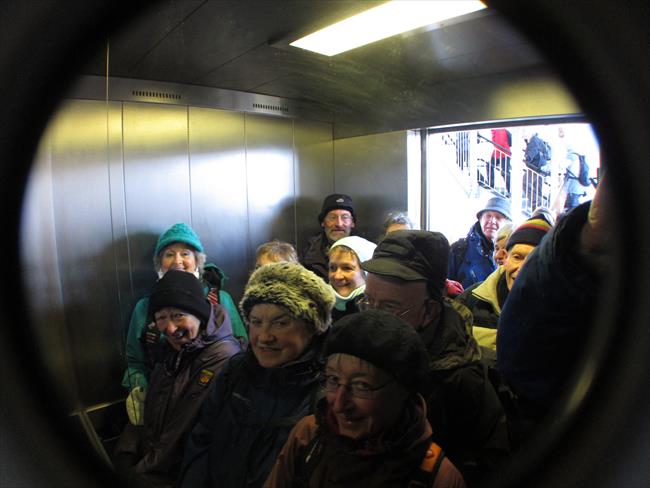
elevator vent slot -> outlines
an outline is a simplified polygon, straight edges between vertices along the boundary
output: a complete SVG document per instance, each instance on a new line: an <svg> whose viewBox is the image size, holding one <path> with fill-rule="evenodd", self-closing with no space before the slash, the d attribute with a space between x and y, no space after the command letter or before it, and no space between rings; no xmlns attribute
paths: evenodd
<svg viewBox="0 0 650 488"><path fill-rule="evenodd" d="M178 100L182 99L180 94L161 92L141 90L133 90L132 93L135 96L139 97L156 98L162 100Z"/></svg>
<svg viewBox="0 0 650 488"><path fill-rule="evenodd" d="M280 105L254 103L253 104L253 108L267 110L275 111L284 113L288 113L289 111L289 107L281 105Z"/></svg>

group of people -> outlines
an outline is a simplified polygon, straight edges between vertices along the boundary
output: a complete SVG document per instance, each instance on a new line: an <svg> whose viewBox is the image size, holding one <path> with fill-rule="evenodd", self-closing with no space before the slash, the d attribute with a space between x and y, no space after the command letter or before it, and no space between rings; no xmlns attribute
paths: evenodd
<svg viewBox="0 0 650 488"><path fill-rule="evenodd" d="M237 309L223 286L223 272L207 260L198 237L188 225L177 223L160 236L154 252L154 267L159 277L150 294L136 304L127 335L126 406L129 419L112 456L117 471L142 487L301 487L352 486L362 481L370 486L472 487L500 474L511 454L530 436L558 396L574 359L568 353L546 364L560 334L565 354L585 332L586 323L575 324L576 315L550 314L543 303L529 304L532 294L560 280L570 288L543 297L561 305L579 297L582 304L595 297L603 249L597 238L601 231L594 209L585 204L556 222L544 208L513 230L508 201L493 197L479 213L466 238L450 246L442 233L416 230L405 214L390 214L386 221L384 235L377 244L353 234L357 221L351 196L342 194L327 195L318 218L322 231L311 239L300 258L291 244L273 240L257 248L256 263Z"/></svg>

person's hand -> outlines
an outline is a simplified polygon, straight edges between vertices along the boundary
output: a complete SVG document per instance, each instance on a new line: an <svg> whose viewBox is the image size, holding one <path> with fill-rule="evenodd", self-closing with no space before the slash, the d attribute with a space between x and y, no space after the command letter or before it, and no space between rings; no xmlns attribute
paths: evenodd
<svg viewBox="0 0 650 488"><path fill-rule="evenodd" d="M127 413L130 423L134 425L144 425L144 410L146 395L146 391L140 386L136 386L131 391L125 401Z"/></svg>
<svg viewBox="0 0 650 488"><path fill-rule="evenodd" d="M611 201L611 192L606 178L604 176L599 183L589 209L587 221L583 227L580 238L581 254L591 265L602 271L606 265L612 249L614 234Z"/></svg>
<svg viewBox="0 0 650 488"><path fill-rule="evenodd" d="M446 279L445 286L445 292L448 297L453 298L463 293L464 289L461 283L453 280Z"/></svg>

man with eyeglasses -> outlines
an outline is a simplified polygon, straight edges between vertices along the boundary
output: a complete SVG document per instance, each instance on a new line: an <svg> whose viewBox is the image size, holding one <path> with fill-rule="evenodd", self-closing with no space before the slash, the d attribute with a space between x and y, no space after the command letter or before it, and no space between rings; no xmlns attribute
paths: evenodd
<svg viewBox="0 0 650 488"><path fill-rule="evenodd" d="M420 334L429 354L429 374L419 387L427 403L427 417L433 428L435 442L444 448L452 462L461 470L469 486L477 484L489 474L498 470L508 455L509 445L504 412L498 396L488 377L487 365L481 360L481 353L471 333L472 315L466 307L443 296L443 290L445 285L449 248L448 240L441 233L415 230L402 230L388 234L378 245L371 260L362 263L362 268L368 272L365 295L359 303L360 309L381 309L402 318Z"/></svg>
<svg viewBox="0 0 650 488"><path fill-rule="evenodd" d="M161 487L173 485L179 472L185 441L198 414L203 400L214 384L214 380L229 358L241 350L239 342L233 335L229 316L221 304L213 304L204 297L203 286L193 274L177 270L168 270L156 284L148 303L148 316L152 333L163 334L165 342L155 341L149 346L158 350L150 355L156 359L146 392L140 391L145 408L134 415L144 421L128 422L114 451L115 469L137 486ZM130 417L134 401L130 394L126 401Z"/></svg>
<svg viewBox="0 0 650 488"><path fill-rule="evenodd" d="M345 194L336 193L328 195L324 200L321 211L318 216L318 220L322 228L321 232L310 238L300 260L304 267L312 271L328 282L328 254L330 246L339 239L349 236L355 227L356 223L356 218L352 200L350 196Z"/></svg>

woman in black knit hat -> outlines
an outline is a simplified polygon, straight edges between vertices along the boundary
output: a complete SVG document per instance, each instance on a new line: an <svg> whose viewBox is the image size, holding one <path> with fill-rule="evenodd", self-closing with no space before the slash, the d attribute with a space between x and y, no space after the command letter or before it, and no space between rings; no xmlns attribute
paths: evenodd
<svg viewBox="0 0 650 488"><path fill-rule="evenodd" d="M155 344L160 361L156 363L150 378L142 425L127 424L115 448L114 459L116 470L135 482L136 486L161 487L172 486L179 472L186 438L199 413L202 400L210 391L215 383L215 379L229 358L241 350L239 342L232 334L230 317L220 304L213 304L205 298L202 284L193 274L178 270L169 270L157 283L148 301L147 318L166 339L162 342Z"/></svg>
<svg viewBox="0 0 650 488"><path fill-rule="evenodd" d="M314 487L354 487L361 482L367 487L465 487L463 477L446 457L440 447L431 441L432 430L427 420L424 400L417 392L417 387L428 372L428 353L416 330L394 315L378 309L346 316L335 323L325 346L326 364L322 383L325 396L319 403L315 414L302 419L292 431L264 488Z"/></svg>
<svg viewBox="0 0 650 488"><path fill-rule="evenodd" d="M291 429L300 418L313 412L320 392L321 351L331 320L331 310L334 303L334 293L323 280L297 263L282 262L263 265L251 275L239 307L248 327L250 346L246 352L232 359L203 407L201 415L191 434L186 447L179 487L261 487L273 465Z"/></svg>

